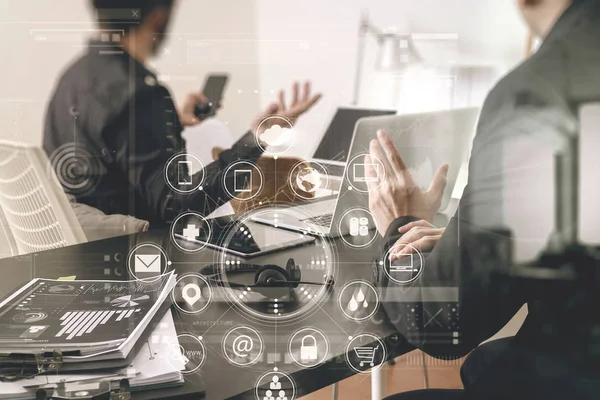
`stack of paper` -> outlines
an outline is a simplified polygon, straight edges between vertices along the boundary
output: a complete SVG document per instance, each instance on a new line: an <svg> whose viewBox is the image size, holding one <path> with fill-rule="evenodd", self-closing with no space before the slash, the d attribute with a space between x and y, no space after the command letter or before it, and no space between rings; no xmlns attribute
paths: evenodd
<svg viewBox="0 0 600 400"><path fill-rule="evenodd" d="M171 311L168 311L164 316L144 345L136 355L130 367L107 372L103 374L57 374L41 376L21 381L0 383L0 399L28 400L35 399L35 391L41 388L46 388L47 392L51 392L53 385L59 382L95 382L106 379L114 381L129 377L130 386L132 390L139 390L178 385L183 384L183 377L181 372L185 366L182 358L170 357L167 350L179 345Z"/></svg>
<svg viewBox="0 0 600 400"><path fill-rule="evenodd" d="M172 272L155 279L130 281L95 281L91 280L61 281L42 279L35 279L21 287L0 304L0 374L11 374L11 363L18 366L22 361L35 355L61 349L64 363L60 366L61 371L78 370L95 370L128 365L136 353L131 351L139 348L140 340L145 341L170 305L170 293L175 284L175 277Z"/></svg>

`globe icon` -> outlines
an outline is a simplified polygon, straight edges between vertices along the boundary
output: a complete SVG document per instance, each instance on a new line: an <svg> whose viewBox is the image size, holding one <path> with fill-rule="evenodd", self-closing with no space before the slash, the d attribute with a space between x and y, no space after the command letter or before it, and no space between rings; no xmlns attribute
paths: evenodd
<svg viewBox="0 0 600 400"><path fill-rule="evenodd" d="M322 182L320 173L312 167L306 167L301 169L298 173L296 177L296 182L297 186L306 192L313 193L321 187Z"/></svg>

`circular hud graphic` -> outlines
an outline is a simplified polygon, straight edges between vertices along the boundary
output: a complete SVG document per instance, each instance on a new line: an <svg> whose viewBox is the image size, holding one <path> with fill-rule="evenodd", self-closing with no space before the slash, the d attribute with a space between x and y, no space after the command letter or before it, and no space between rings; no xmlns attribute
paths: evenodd
<svg viewBox="0 0 600 400"><path fill-rule="evenodd" d="M70 194L78 196L84 196L90 194L98 186L100 179L104 172L103 167L99 159L91 154L88 149L80 145L73 143L68 143L57 148L50 157L50 164L63 188Z"/></svg>
<svg viewBox="0 0 600 400"><path fill-rule="evenodd" d="M277 227L291 220L302 221L306 228L304 232L284 232L298 240L315 237L314 243L303 244L303 252L291 247L288 251L273 253L268 268L263 270L263 275L272 270L279 271L291 283L287 285L257 285L258 266L245 267L250 263L243 258L222 250L218 257L219 279L222 283L221 286L229 300L236 305L236 309L246 315L264 322L302 319L311 314L329 295L327 283L328 279L335 277L335 256L333 247L327 238L315 234L317 227L311 223L307 214L298 210L292 210L284 208L278 209L256 210L242 217L221 236L221 242L225 248L232 246L242 241L254 240L250 233L257 224L265 224Z"/></svg>
<svg viewBox="0 0 600 400"><path fill-rule="evenodd" d="M24 323L26 324L39 322L47 318L48 316L49 315L43 312L24 312L18 314L13 317L13 321L19 323Z"/></svg>

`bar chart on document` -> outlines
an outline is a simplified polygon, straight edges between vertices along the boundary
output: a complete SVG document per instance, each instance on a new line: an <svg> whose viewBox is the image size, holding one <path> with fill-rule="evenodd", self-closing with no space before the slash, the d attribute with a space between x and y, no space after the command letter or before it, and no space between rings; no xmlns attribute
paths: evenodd
<svg viewBox="0 0 600 400"><path fill-rule="evenodd" d="M20 291L4 301L0 308L4 310L0 315L0 343L5 346L27 347L34 346L58 346L55 348L74 347L96 343L114 344L125 341L137 327L144 324L153 314L150 309L165 295L167 276L149 281L56 281L39 279L31 282Z"/></svg>
<svg viewBox="0 0 600 400"><path fill-rule="evenodd" d="M104 311L70 311L65 313L60 319L62 329L55 335L58 337L66 336L67 341L85 334L92 334L98 325L105 325L113 318L115 322L119 322L130 317L135 313L139 313L143 310L140 308L137 309Z"/></svg>

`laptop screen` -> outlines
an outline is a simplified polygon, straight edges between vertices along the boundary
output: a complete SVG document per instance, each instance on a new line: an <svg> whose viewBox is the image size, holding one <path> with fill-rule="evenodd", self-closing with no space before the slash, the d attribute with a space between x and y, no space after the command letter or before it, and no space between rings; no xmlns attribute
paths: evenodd
<svg viewBox="0 0 600 400"><path fill-rule="evenodd" d="M351 142L356 122L363 117L390 115L396 114L395 110L360 109L354 108L339 108L323 137L314 155L315 159L331 160L344 162L347 161L348 152Z"/></svg>

